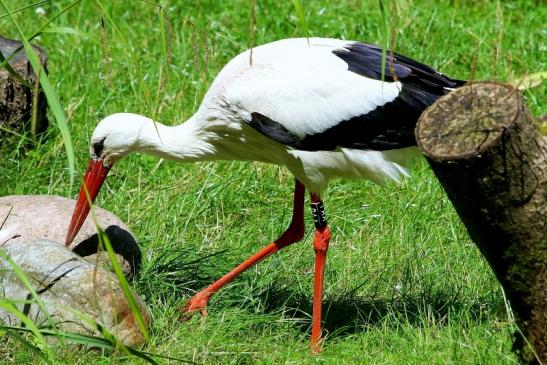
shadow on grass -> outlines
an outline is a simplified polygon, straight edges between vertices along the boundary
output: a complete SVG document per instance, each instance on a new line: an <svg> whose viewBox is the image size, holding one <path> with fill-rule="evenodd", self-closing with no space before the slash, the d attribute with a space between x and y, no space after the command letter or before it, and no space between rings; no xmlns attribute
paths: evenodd
<svg viewBox="0 0 547 365"><path fill-rule="evenodd" d="M430 325L444 326L452 319L466 316L466 320L476 323L486 322L493 317L506 317L504 304L493 296L479 297L469 300L463 298L458 288L444 287L440 290L438 286L410 292L398 291L392 298L378 297L365 297L354 294L361 285L356 285L355 289L339 293L335 297L327 298L323 304L323 319L324 329L332 338L360 332L371 327L397 327L403 324L419 327ZM227 258L227 251L221 251L200 257L189 249L184 249L159 255L148 263L140 276L147 284L140 288L148 298L152 295L161 295L162 291L179 293L179 298L189 299L191 295L205 287L233 268L232 262L233 257ZM215 307L239 307L256 313L256 305L263 309L264 313L276 315L282 313L283 318L293 318L302 332L308 333L310 329L312 306L312 293L303 293L299 287L292 288L276 282L252 288L245 284L245 273L231 285L220 293L211 304Z"/></svg>
<svg viewBox="0 0 547 365"><path fill-rule="evenodd" d="M379 298L356 296L353 291L338 294L335 298L326 298L323 303L323 328L331 337L346 336L350 334L361 332L367 328L374 327L398 327L402 324L418 327L429 325L443 326L449 323L451 319L465 315L467 320L476 323L484 323L493 317L506 317L505 310L503 303L492 298L477 298L471 301L466 301L458 295L458 291L440 291L434 289L410 294L400 293L394 298ZM299 293L287 288L281 288L271 285L260 294L260 300L264 303L266 312L275 313L282 312L284 316L290 318L305 317L306 321L301 322L300 329L307 333L310 327L312 308L312 294Z"/></svg>

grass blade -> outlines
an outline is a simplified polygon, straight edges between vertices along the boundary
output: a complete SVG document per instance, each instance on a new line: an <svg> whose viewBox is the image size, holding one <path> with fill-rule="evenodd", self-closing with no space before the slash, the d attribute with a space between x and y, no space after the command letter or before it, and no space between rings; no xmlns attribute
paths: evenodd
<svg viewBox="0 0 547 365"><path fill-rule="evenodd" d="M104 231L97 225L97 229L100 245L106 249L114 271L119 281L120 286L128 303L137 325L139 329L147 341L150 342L150 337L143 317L137 304L137 302L127 281L124 275L121 267L115 256L115 253L108 237Z"/></svg>
<svg viewBox="0 0 547 365"><path fill-rule="evenodd" d="M92 37L88 34L71 27L59 27L51 26L46 28L41 31L41 34L47 33L58 34L65 34L79 36L98 44L98 41L97 41Z"/></svg>
<svg viewBox="0 0 547 365"><path fill-rule="evenodd" d="M58 332L47 329L41 329L35 328L41 338L48 337L53 337L61 339L71 343L83 345L93 348L101 348L114 351L118 348L118 344L111 339L69 332ZM146 361L151 364L158 364L151 356L155 356L154 355L128 347L122 345L128 354L132 355ZM17 331L35 333L31 329L23 327L0 325L0 329L8 331Z"/></svg>
<svg viewBox="0 0 547 365"><path fill-rule="evenodd" d="M58 13L47 21L35 32L28 39L29 42L36 37L42 34L42 32L46 27L63 14L65 13L73 7L84 0L77 0L64 8ZM0 64L0 69L5 66L6 62L7 64L15 54L24 48L24 46L19 46L21 47L16 48L11 55L3 60ZM14 13L12 10L12 14Z"/></svg>
<svg viewBox="0 0 547 365"><path fill-rule="evenodd" d="M146 79L143 76L139 61L137 57L137 52L134 51L124 34L119 28L108 12L103 4L100 0L96 0L96 4L97 3L102 13L112 26L115 31L119 36L126 48L134 67L137 74L137 78L139 85L140 90L145 101L147 110L151 116L151 119L155 120L155 112L151 105L150 100L150 92L144 80Z"/></svg>
<svg viewBox="0 0 547 365"><path fill-rule="evenodd" d="M389 21L384 7L383 0L378 0L380 10L384 24L384 31L382 34L382 40L381 44L382 48L381 65L381 80L385 80L386 64L387 53L389 38Z"/></svg>
<svg viewBox="0 0 547 365"><path fill-rule="evenodd" d="M292 0L295 11L297 16L299 20L299 25L303 33L304 37L309 38L309 32L307 22L306 22L304 9L300 1L301 0Z"/></svg>
<svg viewBox="0 0 547 365"><path fill-rule="evenodd" d="M109 239L107 235L98 224L95 213L94 208L89 192L84 183L83 185L88 203L91 207L91 215L97 231L99 242L99 248L106 249L108 255L111 262L112 268L118 279L121 288L128 303L135 320L137 326L143 335L146 341L150 342L150 337L145 323L134 296L128 283L121 267L115 256L116 255Z"/></svg>
<svg viewBox="0 0 547 365"><path fill-rule="evenodd" d="M12 11L12 14L14 14L27 9L34 7L38 5L44 4L50 2L50 0L43 0L36 2L22 7ZM0 19L4 18L9 16L9 13L5 13L0 15Z"/></svg>
<svg viewBox="0 0 547 365"><path fill-rule="evenodd" d="M156 114L159 114L161 106L160 98L165 87L169 79L169 72L171 68L172 58L172 49L171 51L172 38L171 23L166 9L162 5L150 0L140 0L140 1L154 6L159 9L162 50L163 61L165 65L166 72L162 73L162 68L159 69L160 75L158 82L156 105L157 105Z"/></svg>
<svg viewBox="0 0 547 365"><path fill-rule="evenodd" d="M36 138L38 126L38 108L40 96L40 76L39 74L35 81L33 86L32 97L31 120L31 135Z"/></svg>

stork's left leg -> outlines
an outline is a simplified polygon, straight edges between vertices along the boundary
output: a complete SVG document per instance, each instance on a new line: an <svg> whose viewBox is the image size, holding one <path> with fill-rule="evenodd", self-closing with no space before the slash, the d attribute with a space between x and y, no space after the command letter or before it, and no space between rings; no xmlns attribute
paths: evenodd
<svg viewBox="0 0 547 365"><path fill-rule="evenodd" d="M278 239L266 246L225 275L206 288L195 294L187 303L183 310L184 314L182 318L184 320L188 318L187 313L191 313L200 310L204 316L207 313L205 309L210 297L227 284L233 280L244 271L276 252L302 239L304 235L304 201L305 187L300 181L296 180L295 185L292 222L289 227Z"/></svg>
<svg viewBox="0 0 547 365"><path fill-rule="evenodd" d="M311 337L310 344L312 351L317 352L321 351L321 329L322 307L324 280L324 272L326 261L326 256L330 239L330 230L326 221L323 203L318 195L311 193L311 200L312 213L316 229L314 237L315 265L313 304Z"/></svg>

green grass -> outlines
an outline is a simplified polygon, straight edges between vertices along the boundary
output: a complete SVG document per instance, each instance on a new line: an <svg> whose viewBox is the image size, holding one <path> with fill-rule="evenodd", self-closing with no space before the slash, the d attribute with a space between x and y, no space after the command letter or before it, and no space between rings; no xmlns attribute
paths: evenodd
<svg viewBox="0 0 547 365"><path fill-rule="evenodd" d="M335 181L324 199L333 234L326 272L325 327L327 337L322 355L310 355L308 348L313 270L313 252L309 228L305 239L250 270L211 300L207 319L195 318L181 325L178 308L193 294L281 233L290 220L292 177L284 168L256 163L228 162L181 165L135 154L115 167L97 203L125 220L140 241L144 259L142 272L132 284L150 307L154 322L145 351L202 363L278 363L509 364L517 362L510 350L514 328L507 314L499 286L424 160L417 163L412 178L400 185L376 186L369 182ZM450 76L465 79L493 79L503 81L546 70L545 25L547 10L539 1L397 1L399 16L394 18L392 2L383 1L384 13L377 1L256 1L254 28L251 21L253 1L172 1L159 1L165 6L170 28L157 7L144 2L81 2L53 21L52 26L74 28L80 35L47 32L35 39L49 54L49 78L66 112L74 146L77 174L83 174L88 158L88 140L97 121L113 112L128 111L149 115L167 124L181 123L195 111L214 76L227 61L250 45L303 34L385 43L387 34L395 39L395 50L435 66ZM0 146L0 195L25 194L54 194L72 197L78 193L77 184L71 185L62 137L58 129L52 127L33 149ZM140 363L137 358L110 357L107 352L51 345L57 363L80 364ZM31 7L14 15L27 36L72 2L58 1L41 5L47 13L39 17ZM4 336L0 342L0 363L41 363L41 358L18 342ZM546 88L525 91L527 104L535 115L545 113ZM8 17L1 17L2 34L16 38L18 34ZM13 11L33 1L9 0L5 2ZM301 3L305 24L295 11L295 3Z"/></svg>

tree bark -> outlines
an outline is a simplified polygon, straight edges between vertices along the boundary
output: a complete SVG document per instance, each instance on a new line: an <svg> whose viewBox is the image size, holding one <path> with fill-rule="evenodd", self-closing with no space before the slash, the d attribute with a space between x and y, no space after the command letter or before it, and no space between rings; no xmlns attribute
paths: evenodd
<svg viewBox="0 0 547 365"><path fill-rule="evenodd" d="M9 64L12 68L22 79L26 81L26 85L19 79L13 75L5 68L0 68L0 128L0 136L3 143L13 138L15 134L7 132L7 130L23 135L25 131L30 130L33 135L45 131L48 125L46 110L47 105L45 95L39 87L39 81L23 49L21 49L10 59ZM0 51L4 58L8 58L16 49L22 45L21 42L7 39L0 36ZM34 49L37 53L41 63L45 71L47 68L47 54L40 48L35 46ZM33 105L35 109L35 119L36 123L29 123L32 115ZM0 63L3 61L0 57Z"/></svg>
<svg viewBox="0 0 547 365"><path fill-rule="evenodd" d="M456 90L440 99L423 113L416 128L417 141L474 241L487 260L501 284L511 305L518 328L513 348L524 363L547 362L547 139L541 135L538 124L529 113L519 92L510 86L484 82L471 84Z"/></svg>

